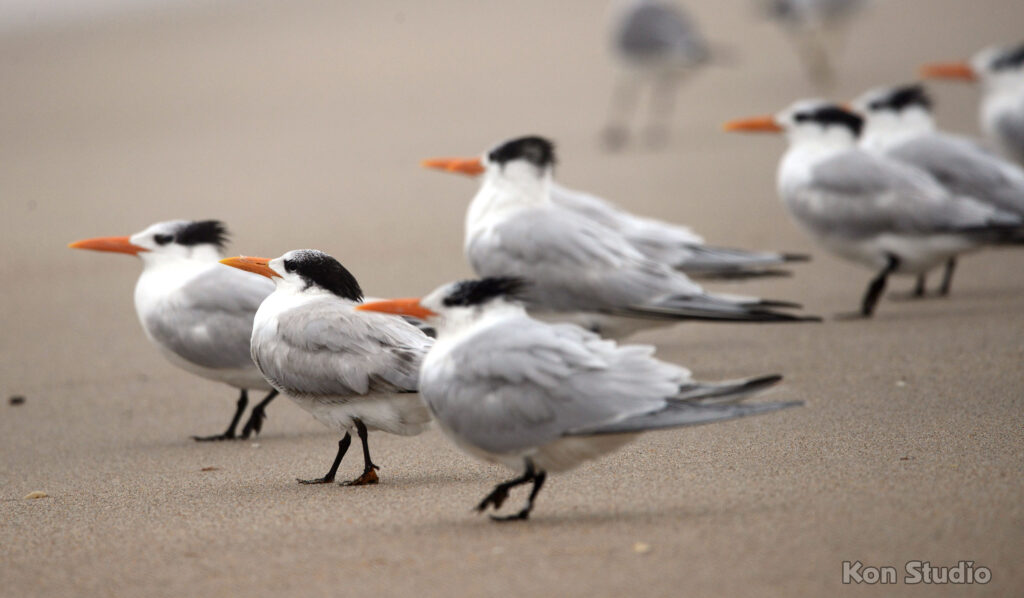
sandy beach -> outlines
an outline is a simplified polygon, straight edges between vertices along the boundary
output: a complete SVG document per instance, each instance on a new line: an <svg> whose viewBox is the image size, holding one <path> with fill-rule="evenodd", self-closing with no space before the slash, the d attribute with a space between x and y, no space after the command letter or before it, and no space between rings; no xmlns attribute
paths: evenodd
<svg viewBox="0 0 1024 598"><path fill-rule="evenodd" d="M336 3L302 0L198 6L2 33L0 37L0 170L3 332L0 345L0 596L36 596L623 596L1022 595L1024 573L1024 250L988 250L962 258L951 298L913 302L884 298L873 321L835 321L833 315L856 307L871 273L822 252L788 219L775 193L775 171L784 139L722 134L722 121L777 110L798 98L822 95L806 82L784 37L745 2L687 2L710 38L733 49L734 61L702 71L681 93L670 146L659 153L634 144L621 153L602 152L598 140L616 70L607 48L607 11L590 1ZM714 244L812 253L793 277L707 286L718 290L801 302L825 323L792 325L681 325L635 336L706 380L782 372L787 382L770 399L806 401L805 407L763 417L648 435L614 455L549 480L529 523L498 526L470 510L508 472L459 454L436 429L415 438L370 436L382 482L374 487L299 486L294 478L323 475L338 438L285 398L273 403L262 435L254 441L197 445L188 435L219 433L233 410L236 391L175 369L147 342L133 311L132 288L142 266L131 257L70 251L67 242L87 237L131 234L159 220L219 218L232 228L231 254L276 256L292 248L315 247L337 256L375 296L413 296L472 273L462 257L463 215L477 183L418 168L423 157L479 153L499 140L524 133L542 133L559 143L558 180L613 199L637 212L691 225ZM851 31L832 98L846 100L868 87L911 80L923 61L964 58L985 45L1019 41L1021 9L1018 0L880 2ZM843 586L843 561L896 568L917 560L947 567L967 560L991 570L991 583L971 586ZM938 119L948 129L977 136L977 88L937 83ZM338 476L356 476L361 460L351 454ZM906 293L914 281L900 277L889 288ZM37 489L48 498L23 499Z"/></svg>

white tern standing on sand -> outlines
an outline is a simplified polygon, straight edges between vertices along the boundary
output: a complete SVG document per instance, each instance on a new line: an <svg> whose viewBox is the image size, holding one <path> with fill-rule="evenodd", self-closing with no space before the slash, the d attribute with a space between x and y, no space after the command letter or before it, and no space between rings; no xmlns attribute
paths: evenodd
<svg viewBox="0 0 1024 598"><path fill-rule="evenodd" d="M331 483L350 444L353 431L362 443L364 466L362 474L346 485L377 484L376 466L370 458L367 432L377 430L405 436L418 434L426 428L431 418L416 393L419 365L433 341L420 329L402 319L353 310L363 299L362 291L354 276L332 256L317 250L294 250L274 259L241 256L222 260L227 265L265 276L276 282L276 288L257 310L251 340L252 359L269 382L325 426L344 433L331 468L323 478L299 481L303 483Z"/></svg>
<svg viewBox="0 0 1024 598"><path fill-rule="evenodd" d="M218 263L227 238L227 230L222 223L214 220L196 221L179 220L157 223L130 237L109 237L89 239L69 244L71 248L137 255L143 261L143 269L135 288L135 303L137 315L148 338L172 364L201 377L230 385L241 390L235 413L226 432L212 436L193 436L196 441L245 439L260 431L267 406L278 393L262 377L248 353L254 315L260 304L273 290L273 285L263 278L235 270ZM240 435L235 431L248 402L248 389L270 391L264 400L255 406Z"/></svg>
<svg viewBox="0 0 1024 598"><path fill-rule="evenodd" d="M786 132L790 144L779 165L777 181L779 195L793 218L826 248L840 256L866 266L878 272L863 296L859 316L871 317L890 274L921 275L960 253L991 243L1012 239L1019 234L1020 218L970 198L950 195L934 178L922 170L866 152L857 146L864 119L838 105L819 100L801 100L775 115L736 120L725 124L726 131L767 132Z"/></svg>
<svg viewBox="0 0 1024 598"><path fill-rule="evenodd" d="M709 384L694 381L687 369L655 359L653 346L621 345L571 324L547 324L530 317L519 300L525 282L514 278L487 278L444 285L423 299L404 299L367 303L357 308L422 318L437 327L438 339L424 360L420 376L420 393L446 435L466 452L484 460L505 465L522 475L500 484L478 504L477 510L500 509L513 486L533 483L528 502L520 512L497 520L527 519L548 472L561 472L620 447L640 433L651 430L709 423L778 410L800 403L740 404L742 398L776 384L782 377L773 375L739 381Z"/></svg>

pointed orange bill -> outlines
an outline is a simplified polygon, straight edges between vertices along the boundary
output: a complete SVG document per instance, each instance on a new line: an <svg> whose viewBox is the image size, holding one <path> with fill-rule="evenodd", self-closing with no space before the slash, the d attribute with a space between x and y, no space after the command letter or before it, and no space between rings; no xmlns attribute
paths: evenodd
<svg viewBox="0 0 1024 598"><path fill-rule="evenodd" d="M281 276L268 266L270 259L259 257L238 256L236 257L231 257L220 260L220 263L242 270L264 276L270 278Z"/></svg>
<svg viewBox="0 0 1024 598"><path fill-rule="evenodd" d="M784 130L775 121L774 116L768 115L733 120L726 122L723 126L724 131L729 132L781 132Z"/></svg>
<svg viewBox="0 0 1024 598"><path fill-rule="evenodd" d="M119 237L105 237L82 240L71 243L67 246L70 248L109 252L124 253L133 255L150 250L134 245L130 241L130 237L126 236Z"/></svg>
<svg viewBox="0 0 1024 598"><path fill-rule="evenodd" d="M422 161L421 165L427 168L431 168L450 172L461 173L470 176L477 176L483 173L485 169L479 158L434 158Z"/></svg>
<svg viewBox="0 0 1024 598"><path fill-rule="evenodd" d="M951 62L949 63L935 63L923 65L920 69L920 74L923 78L930 79L948 79L972 81L977 80L977 75L968 63L962 62Z"/></svg>
<svg viewBox="0 0 1024 598"><path fill-rule="evenodd" d="M408 316L423 320L438 315L434 312L422 306L419 302L419 298L404 298L402 299L396 299L376 301L362 304L356 307L357 310L373 311L398 315Z"/></svg>

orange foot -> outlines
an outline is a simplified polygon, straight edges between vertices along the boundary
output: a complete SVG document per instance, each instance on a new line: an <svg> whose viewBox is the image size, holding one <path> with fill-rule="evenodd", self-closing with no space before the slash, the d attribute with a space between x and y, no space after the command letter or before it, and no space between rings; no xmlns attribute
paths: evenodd
<svg viewBox="0 0 1024 598"><path fill-rule="evenodd" d="M342 483L341 485L348 486L356 486L376 484L379 483L379 479L374 469L369 469L356 479Z"/></svg>

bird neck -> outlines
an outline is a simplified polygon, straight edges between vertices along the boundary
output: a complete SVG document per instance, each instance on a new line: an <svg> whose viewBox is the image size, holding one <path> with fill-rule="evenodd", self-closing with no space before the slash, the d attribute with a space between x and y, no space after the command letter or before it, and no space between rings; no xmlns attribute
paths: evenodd
<svg viewBox="0 0 1024 598"><path fill-rule="evenodd" d="M924 110L917 108L909 108L898 113L890 112L875 114L865 120L865 127L860 140L861 147L873 151L883 152L895 145L916 136L933 132L935 128L935 124L931 114Z"/></svg>

